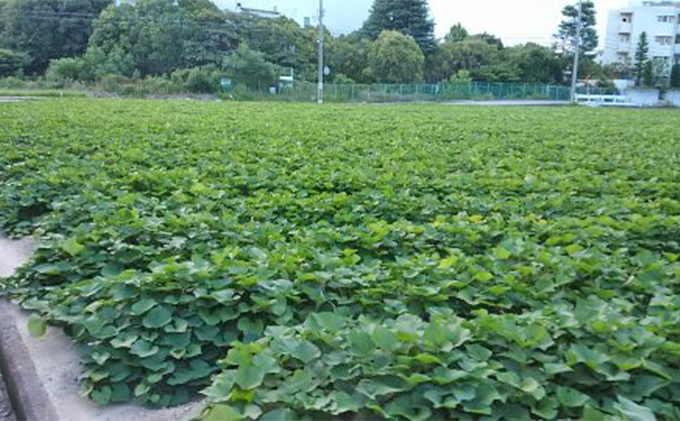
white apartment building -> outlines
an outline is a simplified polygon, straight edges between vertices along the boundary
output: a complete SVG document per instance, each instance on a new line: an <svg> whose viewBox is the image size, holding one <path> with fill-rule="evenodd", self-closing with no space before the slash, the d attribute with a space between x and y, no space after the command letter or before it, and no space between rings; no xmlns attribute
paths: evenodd
<svg viewBox="0 0 680 421"><path fill-rule="evenodd" d="M646 32L649 46L649 58L665 62L667 73L673 64L680 63L680 2L672 1L642 1L625 8L611 10L609 14L607 32L602 60L603 64L609 64L622 63L633 64L639 38L641 33Z"/></svg>

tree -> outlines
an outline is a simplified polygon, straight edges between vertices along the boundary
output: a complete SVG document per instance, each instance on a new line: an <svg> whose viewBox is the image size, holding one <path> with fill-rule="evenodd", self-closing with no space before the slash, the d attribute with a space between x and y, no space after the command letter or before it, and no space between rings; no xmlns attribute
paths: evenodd
<svg viewBox="0 0 680 421"><path fill-rule="evenodd" d="M316 68L317 52L316 47L317 31L314 27L304 28L292 19L284 17L271 19L245 14L232 14L235 18L240 20L239 25L239 36L242 42L246 42L251 49L263 52L266 60L281 67L294 70L296 79L313 81L316 77ZM326 32L327 39L331 39L331 34Z"/></svg>
<svg viewBox="0 0 680 421"><path fill-rule="evenodd" d="M444 39L445 42L459 42L464 40L469 36L468 31L460 24L462 23L458 23L452 26L447 34Z"/></svg>
<svg viewBox="0 0 680 421"><path fill-rule="evenodd" d="M458 42L446 42L441 45L434 62L435 71L437 80L445 80L456 74L461 70L465 70L469 71L473 79L478 80L485 79L490 75L485 72L486 68L499 62L499 50L494 46L481 39L469 39Z"/></svg>
<svg viewBox="0 0 680 421"><path fill-rule="evenodd" d="M395 83L409 83L421 81L423 77L423 71L424 55L414 38L409 35L404 35L396 31L383 31L378 38L372 45L368 57L368 64L367 73L369 77L378 82Z"/></svg>
<svg viewBox="0 0 680 421"><path fill-rule="evenodd" d="M643 78L643 75L645 71L646 63L649 61L648 56L649 50L649 46L646 32L642 32L639 37L639 38L635 54L635 60L634 67L636 80L636 84L639 85Z"/></svg>
<svg viewBox="0 0 680 421"><path fill-rule="evenodd" d="M680 88L680 64L676 64L672 66L670 80L670 87L675 88Z"/></svg>
<svg viewBox="0 0 680 421"><path fill-rule="evenodd" d="M484 32L485 33L477 34L473 35L468 38L477 39L478 39L488 43L489 44L494 46L498 49L503 49L504 45L501 39L500 38L488 33Z"/></svg>
<svg viewBox="0 0 680 421"><path fill-rule="evenodd" d="M332 69L332 74L336 76L341 74L351 79L356 82L366 82L364 71L367 66L369 52L371 48L371 41L358 33L354 33L349 35L342 35L334 39L331 39L329 43L326 57L328 65Z"/></svg>
<svg viewBox="0 0 680 421"><path fill-rule="evenodd" d="M373 40L377 39L384 31L396 31L414 38L420 48L428 56L436 51L436 44L434 36L434 22L429 16L429 8L427 0L375 0L372 7L368 18L364 24L362 30L366 36Z"/></svg>
<svg viewBox="0 0 680 421"><path fill-rule="evenodd" d="M238 31L240 21L219 10L210 0L140 0L134 6L128 5L108 8L94 21L90 44L84 58L93 58L103 55L100 64L95 66L94 74L99 75L110 73L131 77L136 71L142 76L170 74L177 69L199 67L213 64L221 65L224 56L236 49L239 43L240 35Z"/></svg>
<svg viewBox="0 0 680 421"><path fill-rule="evenodd" d="M555 53L551 48L544 47L533 43L506 48L504 52L504 60L510 63L518 69L519 75L519 80L524 82L554 84L559 84L563 83L564 75L564 69L563 62Z"/></svg>
<svg viewBox="0 0 680 421"><path fill-rule="evenodd" d="M242 43L237 50L225 57L223 63L223 68L228 76L232 78L234 82L243 84L252 89L260 89L271 86L277 81L279 76L278 67L274 64L266 60L264 53L252 50L246 43Z"/></svg>
<svg viewBox="0 0 680 421"><path fill-rule="evenodd" d="M593 1L584 1L582 8L582 20L581 33L577 35L578 29L578 6L568 5L563 9L562 14L564 19L559 25L557 34L555 36L562 51L573 53L576 47L576 41L580 36L580 47L583 54L587 56L591 56L598 45L598 37L596 27L597 23L596 16L596 10Z"/></svg>
<svg viewBox="0 0 680 421"><path fill-rule="evenodd" d="M27 61L27 58L25 54L9 50L4 49L0 49L0 77L4 77L16 75L22 71Z"/></svg>
<svg viewBox="0 0 680 421"><path fill-rule="evenodd" d="M654 68L652 60L647 60L644 64L642 74L642 80L643 86L654 86Z"/></svg>
<svg viewBox="0 0 680 421"><path fill-rule="evenodd" d="M0 46L11 50L26 52L28 60L26 71L31 74L42 73L47 67L50 61L56 58L77 56L83 53L87 47L91 29L91 24L101 11L111 4L113 0L73 0L65 1L43 0L3 0L0 16Z"/></svg>

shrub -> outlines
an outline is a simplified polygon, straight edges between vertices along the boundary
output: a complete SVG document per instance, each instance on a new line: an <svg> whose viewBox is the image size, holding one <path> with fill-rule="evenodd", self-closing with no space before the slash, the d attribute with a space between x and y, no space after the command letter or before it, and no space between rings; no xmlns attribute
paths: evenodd
<svg viewBox="0 0 680 421"><path fill-rule="evenodd" d="M46 78L51 81L56 82L62 82L81 80L91 80L91 75L84 60L80 58L62 58L51 61L46 73Z"/></svg>

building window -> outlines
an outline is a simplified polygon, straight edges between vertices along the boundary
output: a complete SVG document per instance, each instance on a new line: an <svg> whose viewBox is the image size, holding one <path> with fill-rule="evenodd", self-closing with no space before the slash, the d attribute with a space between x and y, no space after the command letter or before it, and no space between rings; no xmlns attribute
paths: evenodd
<svg viewBox="0 0 680 421"><path fill-rule="evenodd" d="M675 42L676 44L680 44L680 34L678 35L676 35Z"/></svg>
<svg viewBox="0 0 680 421"><path fill-rule="evenodd" d="M660 45L672 45L673 41L673 38L669 36L656 36L655 39L656 43Z"/></svg>
<svg viewBox="0 0 680 421"><path fill-rule="evenodd" d="M623 14L622 13L621 18L622 23L630 23L632 19L632 15L628 14Z"/></svg>
<svg viewBox="0 0 680 421"><path fill-rule="evenodd" d="M630 43L630 35L626 34L622 34L621 36L620 34L619 41L621 43Z"/></svg>
<svg viewBox="0 0 680 421"><path fill-rule="evenodd" d="M673 15L658 15L657 18L658 22L663 23L674 23L675 21L675 16Z"/></svg>

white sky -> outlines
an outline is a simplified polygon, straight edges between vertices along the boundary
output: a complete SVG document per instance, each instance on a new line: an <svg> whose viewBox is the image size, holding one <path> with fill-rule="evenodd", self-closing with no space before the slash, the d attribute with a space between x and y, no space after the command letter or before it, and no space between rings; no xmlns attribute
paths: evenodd
<svg viewBox="0 0 680 421"><path fill-rule="evenodd" d="M502 38L505 44L511 45L530 41L542 44L550 44L561 19L561 11L565 5L574 4L575 0L429 0L432 13L436 23L436 33L438 37L445 35L453 24L460 22L472 33L487 32ZM597 11L598 28L601 43L604 42L608 12L611 9L628 5L630 0L594 0Z"/></svg>
<svg viewBox="0 0 680 421"><path fill-rule="evenodd" d="M429 0L431 13L435 20L437 37L443 37L452 25L460 22L472 33L486 32L501 37L506 45L528 42L550 45L554 34L561 19L561 11L566 4L575 4L576 0ZM374 0L324 0L328 23L331 28L356 29L361 25L367 16L367 11ZM289 10L308 15L317 9L319 0L214 0L220 7L234 7L236 2L240 1L246 6L256 6L270 7L275 4L284 13ZM628 5L631 0L594 0L597 10L598 28L601 43L604 42L608 10Z"/></svg>

